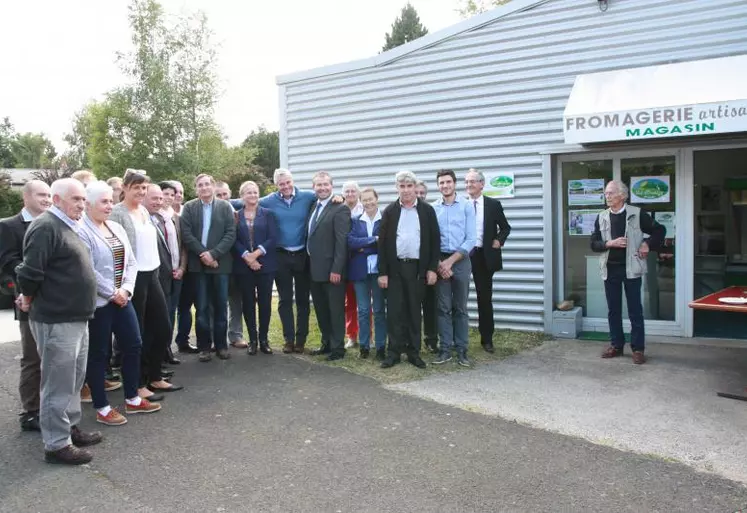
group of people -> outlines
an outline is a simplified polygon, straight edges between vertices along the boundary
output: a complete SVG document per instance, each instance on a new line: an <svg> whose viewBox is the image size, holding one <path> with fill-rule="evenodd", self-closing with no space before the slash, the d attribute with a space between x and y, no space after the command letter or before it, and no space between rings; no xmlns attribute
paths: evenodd
<svg viewBox="0 0 747 513"><path fill-rule="evenodd" d="M87 170L48 185L35 179L23 186L24 209L16 216L0 221L0 268L13 276L18 295L16 302L22 340L20 392L24 410L20 427L42 432L47 462L86 464L93 456L84 447L101 442L101 433L80 431L81 401L93 403L98 423L124 425L129 414L159 412L164 394L183 388L171 382L174 372L169 366L181 363L172 350L172 339L181 354L198 353L200 362L230 358L229 346L272 355L269 337L273 284L277 287L285 353L304 353L308 337L311 296L322 338L313 352L333 361L344 357L346 349L359 345L359 357L368 358L373 348L384 369L399 364L404 353L409 363L421 368L421 313L427 347L438 355L432 364L445 364L456 354L458 363L469 367L467 297L471 274L477 289L481 343L486 351L493 352L492 275L501 268L501 249L511 231L499 201L481 194L486 180L480 171L470 170L464 179L468 197L458 196L456 174L448 169L436 173L440 196L433 204L426 203L427 186L409 171L398 172L394 180L399 199L380 211L377 190L347 182L341 195L333 195L333 179L326 171L314 174L311 191L298 190L288 169L276 169L273 179L278 191L261 198L257 183L243 182L235 200L228 186L203 173L194 179L196 198L183 204L184 188L178 181L151 182L146 172L128 169L123 177L100 181ZM124 411L110 406L106 393L123 388ZM195 309L196 346L190 343L193 305ZM248 342L244 340L242 319L248 328Z"/></svg>

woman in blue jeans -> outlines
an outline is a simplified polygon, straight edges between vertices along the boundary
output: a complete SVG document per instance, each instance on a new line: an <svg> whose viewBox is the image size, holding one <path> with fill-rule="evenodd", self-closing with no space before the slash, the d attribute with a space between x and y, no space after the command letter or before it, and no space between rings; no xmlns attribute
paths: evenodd
<svg viewBox="0 0 747 513"><path fill-rule="evenodd" d="M87 203L86 213L79 233L81 238L90 250L97 282L97 299L94 317L89 323L89 345L86 377L97 413L97 421L107 425L122 425L128 421L117 409L109 405L104 387L104 380L113 333L117 336L119 348L122 353L122 374L126 414L155 412L161 409L161 404L139 397L138 386L140 377L141 339L137 317L130 301L134 288L137 275L137 263L123 226L108 220L114 204L111 187L101 180L89 184L86 189Z"/></svg>
<svg viewBox="0 0 747 513"><path fill-rule="evenodd" d="M375 346L377 360L385 360L386 334L386 312L384 292L378 285L378 236L381 220L381 213L378 207L378 193L371 187L361 190L361 200L364 210L362 214L352 219L351 231L348 236L348 247L350 254L348 265L348 280L353 282L357 301L360 353L360 358L368 358L370 351L371 327L371 310L373 310Z"/></svg>
<svg viewBox="0 0 747 513"><path fill-rule="evenodd" d="M242 295L243 315L248 330L250 341L247 354L256 355L258 343L260 351L265 354L273 354L269 344L268 335L271 312L272 285L277 267L276 251L277 223L274 214L269 210L259 206L259 187L254 181L247 181L241 185L239 193L244 205L237 213L237 235L233 250L234 256L233 274L238 280ZM256 306L259 312L259 329L257 325Z"/></svg>

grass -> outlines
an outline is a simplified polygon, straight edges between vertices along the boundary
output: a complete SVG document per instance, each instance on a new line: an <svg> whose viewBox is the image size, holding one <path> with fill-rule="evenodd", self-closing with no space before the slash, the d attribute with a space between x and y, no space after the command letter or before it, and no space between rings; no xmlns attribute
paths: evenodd
<svg viewBox="0 0 747 513"><path fill-rule="evenodd" d="M428 376L468 370L458 365L453 361L441 366L430 365L434 355L430 355L426 350L421 352L422 357L429 365L425 370L418 369L405 361L389 369L381 369L373 351L369 359L358 358L359 350L355 348L347 351L344 359L333 362L327 362L324 356L296 355L294 356L333 367L339 367L356 374L367 376L385 384L392 384L416 380ZM497 330L493 338L495 353L491 354L485 352L481 347L477 330L470 329L468 354L474 366L484 363L499 361L525 350L540 346L548 338L544 333ZM276 354L281 352L283 344L282 327L277 311L277 300L274 298L269 337L271 345ZM317 348L321 338L312 307L307 345L307 350Z"/></svg>

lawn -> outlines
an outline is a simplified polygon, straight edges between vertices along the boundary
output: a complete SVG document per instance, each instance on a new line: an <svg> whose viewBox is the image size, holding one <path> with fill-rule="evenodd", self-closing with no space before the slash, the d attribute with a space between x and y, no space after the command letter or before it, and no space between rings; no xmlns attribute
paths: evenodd
<svg viewBox="0 0 747 513"><path fill-rule="evenodd" d="M354 373L367 376L386 384L411 381L435 374L470 370L456 364L456 360L440 366L429 365L435 356L424 350L421 354L428 367L424 370L418 369L403 359L402 363L389 369L381 369L372 349L369 359L359 359L359 349L347 350L345 359L332 362L327 362L324 356L297 355L293 356L322 364L342 368ZM496 331L493 339L495 354L486 353L481 347L477 330L471 328L468 355L474 366L478 366L483 363L494 362L541 345L548 338L544 333L503 330ZM284 357L281 351L284 343L280 319L277 313L277 300L274 299L269 335L270 343L275 354ZM308 340L306 345L307 351L319 347L320 335L312 307Z"/></svg>

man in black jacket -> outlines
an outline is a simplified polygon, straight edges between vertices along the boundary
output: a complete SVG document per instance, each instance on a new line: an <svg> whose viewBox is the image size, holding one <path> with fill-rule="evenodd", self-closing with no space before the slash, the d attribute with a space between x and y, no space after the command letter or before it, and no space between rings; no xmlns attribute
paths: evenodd
<svg viewBox="0 0 747 513"><path fill-rule="evenodd" d="M471 203L476 215L477 234L476 245L471 255L472 274L477 294L478 312L479 319L478 324L482 347L486 352L493 353L494 314L492 298L493 274L502 269L502 249L510 233L511 228L506 218L500 201L489 197L482 194L485 183L485 177L481 172L471 168L465 178L466 189Z"/></svg>
<svg viewBox="0 0 747 513"><path fill-rule="evenodd" d="M332 202L332 179L325 171L314 174L312 182L317 199L312 208L307 226L307 243L311 280L311 292L315 311L322 338L321 347L311 354L328 354L327 359L331 361L343 358L345 353L344 345L345 331L345 274L347 259L347 236L350 231L350 210L346 205Z"/></svg>
<svg viewBox="0 0 747 513"><path fill-rule="evenodd" d="M437 218L433 207L416 198L415 190L417 179L411 171L400 171L395 178L399 199L387 207L382 215L378 244L379 286L387 291L387 329L389 341L388 357L381 364L381 368L388 368L400 362L401 354L406 353L410 363L422 369L426 366L420 356L421 340L421 307L426 285L435 285L437 278L437 271L440 254L440 235Z"/></svg>
<svg viewBox="0 0 747 513"><path fill-rule="evenodd" d="M41 361L40 423L45 449L45 460L51 463L82 464L91 462L91 453L78 448L99 443L102 439L101 433L83 433L77 426L81 419L80 391L84 383L87 364L88 340L88 321L93 318L96 307L97 286L89 250L78 234L86 199L84 186L75 179L67 178L53 182L51 189L53 205L30 224L24 239L23 260L16 268L17 281L21 294L21 310L29 312L30 328L36 341Z"/></svg>
<svg viewBox="0 0 747 513"><path fill-rule="evenodd" d="M23 238L30 223L50 207L51 201L50 187L40 180L32 180L25 184L22 191L24 206L20 213L14 216L0 221L0 273L12 279L17 297L18 291L15 269L23 260ZM41 363L35 340L29 326L28 314L15 307L15 317L19 322L22 346L21 369L19 384L19 392L23 409L20 421L22 431L40 431L39 418Z"/></svg>

